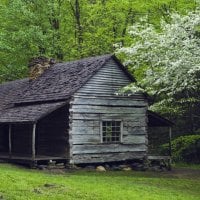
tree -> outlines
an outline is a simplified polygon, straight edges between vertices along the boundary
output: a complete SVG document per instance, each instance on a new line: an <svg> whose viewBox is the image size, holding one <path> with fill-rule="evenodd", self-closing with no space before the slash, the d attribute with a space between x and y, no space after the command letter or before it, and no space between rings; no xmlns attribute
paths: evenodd
<svg viewBox="0 0 200 200"><path fill-rule="evenodd" d="M125 63L130 65L130 69L134 72L140 86L144 88L149 94L153 96L156 103L152 108L169 114L186 113L189 115L190 123L192 124L191 131L193 131L193 125L194 117L200 114L194 110L200 102L200 36L200 12L198 9L194 12L189 12L187 15L183 16L177 13L171 14L170 21L171 22L161 21L160 30L156 29L153 25L148 23L146 19L143 18L139 23L135 23L129 30L129 34L133 37L133 44L129 47L122 47L117 51L126 55Z"/></svg>
<svg viewBox="0 0 200 200"><path fill-rule="evenodd" d="M50 0L46 1L42 0L0 0L0 60L0 82L12 80L25 77L27 74L27 64L29 59L41 55L54 58L60 61L72 60L90 56L111 53L115 50L112 44L120 42L125 45L130 44L130 38L127 32L127 27L139 19L139 17L148 13L150 21L157 25L161 15L168 19L168 13L174 5L180 10L193 9L195 0L156 0L147 2L146 0L86 0Z"/></svg>
<svg viewBox="0 0 200 200"><path fill-rule="evenodd" d="M0 9L0 24L1 28L0 41L0 80L12 80L18 78L24 77L27 72L27 63L30 58L40 55L58 55L57 47L53 43L59 43L55 39L55 35L57 34L56 23L56 19L53 8L54 4L50 1L47 3L38 0L34 1L18 0L10 1L1 2Z"/></svg>

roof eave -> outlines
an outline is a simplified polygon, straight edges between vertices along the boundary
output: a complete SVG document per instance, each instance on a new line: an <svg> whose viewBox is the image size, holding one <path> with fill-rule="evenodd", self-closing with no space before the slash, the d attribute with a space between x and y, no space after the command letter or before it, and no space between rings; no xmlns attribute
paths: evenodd
<svg viewBox="0 0 200 200"><path fill-rule="evenodd" d="M133 76L121 62L116 56L114 53L112 56L111 54L111 58L115 60L116 62L121 68L129 78L132 82L137 82L135 78Z"/></svg>
<svg viewBox="0 0 200 200"><path fill-rule="evenodd" d="M147 113L148 111L148 116L151 116L162 123L164 124L160 125L162 127L171 127L175 125L175 123L167 119L156 113L152 111L148 110ZM154 126L155 125L151 126L154 127Z"/></svg>

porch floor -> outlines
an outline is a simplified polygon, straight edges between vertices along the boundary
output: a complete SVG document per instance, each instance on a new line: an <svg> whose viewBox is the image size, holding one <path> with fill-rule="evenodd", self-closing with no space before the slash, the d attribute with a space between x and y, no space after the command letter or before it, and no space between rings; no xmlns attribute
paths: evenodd
<svg viewBox="0 0 200 200"><path fill-rule="evenodd" d="M169 156L155 155L148 155L147 158L149 160L167 160L172 158Z"/></svg>
<svg viewBox="0 0 200 200"><path fill-rule="evenodd" d="M11 157L8 153L6 154L5 152L4 154L0 154L0 159L11 160L20 160L35 161L41 161L56 160L67 160L67 158L63 156L52 156L40 155L36 155L34 159L31 156L30 154L30 156L26 155L11 155Z"/></svg>
<svg viewBox="0 0 200 200"><path fill-rule="evenodd" d="M155 161L160 163L161 164L165 165L168 170L171 170L171 156L167 156L157 155L153 155L149 154L151 155L147 155L147 159L150 163Z"/></svg>

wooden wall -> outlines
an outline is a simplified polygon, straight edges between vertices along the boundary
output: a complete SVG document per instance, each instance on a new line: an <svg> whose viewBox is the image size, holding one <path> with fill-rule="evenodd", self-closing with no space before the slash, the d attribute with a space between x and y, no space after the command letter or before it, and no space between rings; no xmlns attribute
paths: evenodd
<svg viewBox="0 0 200 200"><path fill-rule="evenodd" d="M126 96L116 96L115 92L122 87L125 86L131 82L125 74L113 60L111 60L102 68L80 89L76 92L70 103L70 129L69 133L70 151L70 163L91 163L102 162L119 161L139 158L143 158L147 152L147 117L146 113L148 104L144 96L140 94L136 94L130 97ZM121 120L123 125L123 130L122 141L117 144L109 144L101 143L101 121L107 119L112 119Z"/></svg>
<svg viewBox="0 0 200 200"><path fill-rule="evenodd" d="M12 151L12 155L29 156L31 156L32 152L32 133L33 125L31 124L13 124L11 128L11 141Z"/></svg>
<svg viewBox="0 0 200 200"><path fill-rule="evenodd" d="M63 156L67 157L68 155L69 150L68 139L68 131L69 127L68 126L69 110L69 106L65 106L55 111L38 122L36 130L36 155L57 156Z"/></svg>
<svg viewBox="0 0 200 200"><path fill-rule="evenodd" d="M8 153L9 149L9 139L8 135L9 137L8 130L8 125L0 125L0 154L3 153Z"/></svg>

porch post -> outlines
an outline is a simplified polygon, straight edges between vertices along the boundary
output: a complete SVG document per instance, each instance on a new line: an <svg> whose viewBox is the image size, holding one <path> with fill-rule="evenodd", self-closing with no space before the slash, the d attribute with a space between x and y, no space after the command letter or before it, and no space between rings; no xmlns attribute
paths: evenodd
<svg viewBox="0 0 200 200"><path fill-rule="evenodd" d="M11 159L12 155L12 147L11 134L11 130L12 128L10 123L9 126L9 156Z"/></svg>
<svg viewBox="0 0 200 200"><path fill-rule="evenodd" d="M171 159L172 153L171 142L172 134L172 130L170 126L169 128L169 154L170 158L168 160L168 170L171 170Z"/></svg>
<svg viewBox="0 0 200 200"><path fill-rule="evenodd" d="M36 123L33 124L32 137L32 159L35 160L35 152L36 154L35 149L35 141L36 127Z"/></svg>
<svg viewBox="0 0 200 200"><path fill-rule="evenodd" d="M172 156L171 141L172 133L172 130L170 126L169 128L169 156Z"/></svg>

